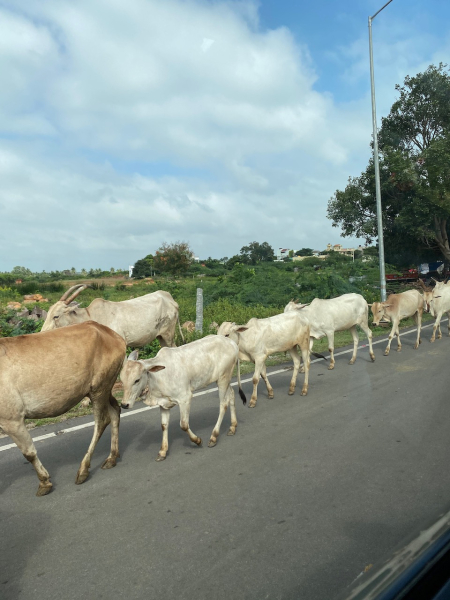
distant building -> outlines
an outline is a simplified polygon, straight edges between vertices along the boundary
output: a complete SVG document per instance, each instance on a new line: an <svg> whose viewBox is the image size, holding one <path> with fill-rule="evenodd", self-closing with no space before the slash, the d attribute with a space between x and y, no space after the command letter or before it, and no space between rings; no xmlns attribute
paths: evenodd
<svg viewBox="0 0 450 600"><path fill-rule="evenodd" d="M327 244L326 252L327 251L328 252L332 251L341 254L352 257L354 260L354 257L355 251L359 251L363 252L364 248L360 245L356 248L345 248L340 244Z"/></svg>

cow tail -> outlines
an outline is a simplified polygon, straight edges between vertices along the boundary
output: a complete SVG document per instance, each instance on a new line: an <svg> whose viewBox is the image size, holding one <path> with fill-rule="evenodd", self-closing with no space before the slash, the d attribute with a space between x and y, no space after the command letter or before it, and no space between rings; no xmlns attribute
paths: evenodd
<svg viewBox="0 0 450 600"><path fill-rule="evenodd" d="M179 312L177 316L177 321L181 338L182 339L182 343L185 344L185 341L180 324L179 316Z"/></svg>
<svg viewBox="0 0 450 600"><path fill-rule="evenodd" d="M323 355L319 353L313 352L311 352L314 356L320 359L328 360L327 359L324 355Z"/></svg>
<svg viewBox="0 0 450 600"><path fill-rule="evenodd" d="M240 370L240 361L238 356L237 365L237 376L238 382L239 394L242 400L244 405L246 405L247 400L244 392L242 389L241 385Z"/></svg>

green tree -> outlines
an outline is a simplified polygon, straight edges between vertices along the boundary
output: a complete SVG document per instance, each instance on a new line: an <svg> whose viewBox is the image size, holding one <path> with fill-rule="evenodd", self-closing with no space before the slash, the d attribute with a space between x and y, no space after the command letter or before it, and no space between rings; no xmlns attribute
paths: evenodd
<svg viewBox="0 0 450 600"><path fill-rule="evenodd" d="M154 258L154 267L163 273L169 273L173 275L180 275L186 273L193 260L193 253L188 243L186 242L178 242L171 244L164 242L156 252Z"/></svg>
<svg viewBox="0 0 450 600"><path fill-rule="evenodd" d="M379 133L380 159L380 176L384 232L387 255L407 255L417 261L427 253L439 252L446 260L450 261L449 229L450 217L450 74L442 63L437 67L432 65L424 72L412 77L406 77L403 86L396 85L399 96L388 116L382 119L382 126ZM328 216L333 222L333 226L341 226L344 236L356 235L371 243L377 236L374 166L372 159L365 171L358 177L350 178L345 190L336 192L328 206Z"/></svg>
<svg viewBox="0 0 450 600"><path fill-rule="evenodd" d="M295 256L313 256L313 249L309 248L301 248L301 249L295 252Z"/></svg>
<svg viewBox="0 0 450 600"><path fill-rule="evenodd" d="M242 247L240 251L241 258L242 262L250 264L256 264L260 262L267 261L273 261L275 257L274 251L272 247L267 242L259 243L254 241L246 246Z"/></svg>
<svg viewBox="0 0 450 600"><path fill-rule="evenodd" d="M31 270L25 267L21 266L16 266L12 269L11 273L13 276L22 278L31 276L32 274Z"/></svg>
<svg viewBox="0 0 450 600"><path fill-rule="evenodd" d="M141 278L151 276L153 272L154 268L154 257L151 253L144 258L137 261L134 266L133 273L133 278Z"/></svg>

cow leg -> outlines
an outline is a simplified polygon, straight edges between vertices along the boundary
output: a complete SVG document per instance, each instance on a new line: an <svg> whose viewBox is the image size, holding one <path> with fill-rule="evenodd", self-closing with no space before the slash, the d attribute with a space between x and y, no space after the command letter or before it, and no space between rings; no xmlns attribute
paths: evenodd
<svg viewBox="0 0 450 600"><path fill-rule="evenodd" d="M261 376L263 379L265 383L268 392L268 396L269 400L274 398L274 394L273 389L271 385L267 376L266 367L265 363L263 363L261 370Z"/></svg>
<svg viewBox="0 0 450 600"><path fill-rule="evenodd" d="M334 352L334 330L333 332L327 333L327 336L330 355L330 364L328 368L330 370L334 369L335 365Z"/></svg>
<svg viewBox="0 0 450 600"><path fill-rule="evenodd" d="M421 326L423 310L423 306L422 308L419 308L416 314L417 326L418 331L417 332L417 336L416 343L414 347L414 350L418 348L421 341L420 335L421 333Z"/></svg>
<svg viewBox="0 0 450 600"><path fill-rule="evenodd" d="M257 398L257 388L260 377L264 364L265 360L260 358L256 359L255 357L255 369L254 374L252 380L253 386L253 390L251 398L249 405L249 408L252 408L256 406Z"/></svg>
<svg viewBox="0 0 450 600"><path fill-rule="evenodd" d="M104 395L99 397L91 396L91 400L93 405L94 418L95 422L93 436L91 442L78 470L75 482L77 484L81 484L85 482L89 474L90 462L95 448L104 431L111 420L108 408L109 406L109 394L106 401L105 400Z"/></svg>
<svg viewBox="0 0 450 600"><path fill-rule="evenodd" d="M372 331L369 326L368 317L369 316L367 312L366 313L364 317L358 325L359 325L366 335L369 343L369 352L370 360L375 363L375 354L373 353L372 342Z"/></svg>
<svg viewBox="0 0 450 600"><path fill-rule="evenodd" d="M235 396L233 388L230 385L229 390L229 403L230 407L231 425L227 435L234 435L236 431L237 425L237 420L235 404Z"/></svg>
<svg viewBox="0 0 450 600"><path fill-rule="evenodd" d="M398 322L396 319L393 319L392 322L393 323L391 331L388 337L388 344L383 355L388 356L390 352L391 343L393 338L396 333Z"/></svg>
<svg viewBox="0 0 450 600"><path fill-rule="evenodd" d="M439 333L438 337L439 339L441 338L440 327L440 322L442 315L442 313L438 313L436 316L435 322L433 326L433 331L432 336L430 340L430 342L434 342L435 340L435 336L437 328L439 328Z"/></svg>
<svg viewBox="0 0 450 600"><path fill-rule="evenodd" d="M168 433L170 417L170 409L167 409L160 406L161 425L162 431L162 441L161 448L155 461L161 461L165 459L167 454L169 445L168 444Z"/></svg>
<svg viewBox="0 0 450 600"><path fill-rule="evenodd" d="M450 310L448 313L447 311L448 323L448 334L450 337Z"/></svg>
<svg viewBox="0 0 450 600"><path fill-rule="evenodd" d="M303 362L305 367L305 373L304 382L301 394L303 396L307 395L309 383L310 358L310 348L309 337L305 341L300 344L302 355Z"/></svg>
<svg viewBox="0 0 450 600"><path fill-rule="evenodd" d="M400 352L402 347L400 338L399 325L399 320L397 320L396 327L396 331L397 341L398 343L397 352Z"/></svg>
<svg viewBox="0 0 450 600"><path fill-rule="evenodd" d="M353 339L353 352L352 357L349 362L349 364L353 365L356 359L359 339L356 327L354 324L350 329L351 334Z"/></svg>
<svg viewBox="0 0 450 600"><path fill-rule="evenodd" d="M191 394L183 399L179 400L180 412L180 426L182 430L187 432L191 441L200 447L202 445L202 441L200 437L196 436L189 428L189 423L190 407L192 398L192 394Z"/></svg>
<svg viewBox="0 0 450 600"><path fill-rule="evenodd" d="M288 394L293 395L295 391L296 383L297 378L300 366L300 358L297 351L297 347L295 346L289 350L293 361L294 367L289 389Z"/></svg>
<svg viewBox="0 0 450 600"><path fill-rule="evenodd" d="M230 378L226 376L221 382L220 378L217 383L219 390L219 397L220 401L219 416L216 424L212 432L208 445L210 447L214 447L217 442L217 438L219 437L220 429L224 416L228 407L229 397L228 390L232 391L230 387Z"/></svg>
<svg viewBox="0 0 450 600"><path fill-rule="evenodd" d="M303 357L299 356L301 363L301 365L299 371L300 373L304 373L305 371L304 363L302 362L302 358ZM310 340L309 347L310 355L313 349L314 339L314 338L311 337ZM299 348L299 347L300 346L296 347Z"/></svg>
<svg viewBox="0 0 450 600"><path fill-rule="evenodd" d="M24 456L33 466L40 481L36 496L43 496L49 493L52 489L52 485L49 474L38 458L34 444L28 430L26 428L24 420L18 421L2 421L1 425L6 434L8 434L21 451Z"/></svg>
<svg viewBox="0 0 450 600"><path fill-rule="evenodd" d="M101 466L102 469L109 469L116 466L117 460L120 456L119 449L119 436L120 414L121 409L113 395L111 393L108 410L111 428L111 450L108 457Z"/></svg>

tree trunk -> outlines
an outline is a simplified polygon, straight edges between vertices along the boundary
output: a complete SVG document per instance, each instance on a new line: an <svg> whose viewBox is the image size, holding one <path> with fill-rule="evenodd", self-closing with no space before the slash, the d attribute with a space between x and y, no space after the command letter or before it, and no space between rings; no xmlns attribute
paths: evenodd
<svg viewBox="0 0 450 600"><path fill-rule="evenodd" d="M449 241L447 233L447 218L438 218L435 214L434 220L435 224L435 228L436 240L439 248L444 257L445 262L450 262L450 250Z"/></svg>

